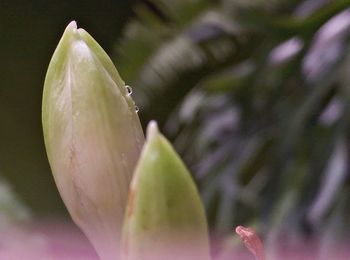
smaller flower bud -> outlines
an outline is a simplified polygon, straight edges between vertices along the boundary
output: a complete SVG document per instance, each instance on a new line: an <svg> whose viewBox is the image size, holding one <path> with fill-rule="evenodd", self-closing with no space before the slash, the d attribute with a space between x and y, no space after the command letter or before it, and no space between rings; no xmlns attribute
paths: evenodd
<svg viewBox="0 0 350 260"><path fill-rule="evenodd" d="M168 141L159 133L156 122L150 122L147 131L147 140L144 146L131 183L123 230L122 249L123 260L140 260L177 259L181 260L192 259L209 260L209 247L207 225L204 209L196 187L187 169Z"/></svg>

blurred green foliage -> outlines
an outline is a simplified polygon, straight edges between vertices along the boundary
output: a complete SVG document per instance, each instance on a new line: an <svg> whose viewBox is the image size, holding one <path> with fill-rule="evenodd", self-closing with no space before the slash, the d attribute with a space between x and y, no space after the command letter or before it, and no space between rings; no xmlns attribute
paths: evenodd
<svg viewBox="0 0 350 260"><path fill-rule="evenodd" d="M314 235L328 239L348 237L350 216L346 204L349 198L349 122L350 50L349 46L350 20L350 1L294 0L287 1L193 0L168 1L164 0L150 0L136 6L136 18L129 21L125 28L123 36L115 46L115 62L124 80L133 87L135 100L140 108L140 115L144 123L155 118L167 136L171 138L177 149L190 167L199 185L212 228L220 232L231 232L233 225L248 224L258 226L270 244L282 237L287 241Z"/></svg>

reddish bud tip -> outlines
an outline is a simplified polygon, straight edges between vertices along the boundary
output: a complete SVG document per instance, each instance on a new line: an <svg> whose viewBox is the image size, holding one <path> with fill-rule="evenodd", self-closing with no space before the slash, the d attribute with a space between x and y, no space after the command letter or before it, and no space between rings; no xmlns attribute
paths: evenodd
<svg viewBox="0 0 350 260"><path fill-rule="evenodd" d="M251 253L255 256L256 260L264 260L265 258L264 250L262 242L259 237L257 233L251 228L247 228L242 226L237 226L235 230L235 231L240 237L245 245Z"/></svg>

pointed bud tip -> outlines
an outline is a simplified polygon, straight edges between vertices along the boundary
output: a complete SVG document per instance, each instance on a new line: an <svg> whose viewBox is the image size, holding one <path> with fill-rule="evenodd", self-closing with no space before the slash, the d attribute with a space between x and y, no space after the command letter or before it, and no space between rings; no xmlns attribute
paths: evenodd
<svg viewBox="0 0 350 260"><path fill-rule="evenodd" d="M68 25L67 28L72 28L77 29L77 22L75 20L71 21Z"/></svg>
<svg viewBox="0 0 350 260"><path fill-rule="evenodd" d="M152 140L155 136L159 134L159 131L157 123L155 120L151 120L153 121L150 121L147 127L147 141L148 141Z"/></svg>
<svg viewBox="0 0 350 260"><path fill-rule="evenodd" d="M76 38L78 30L76 21L73 20L67 25L65 29L62 37L61 40L62 41L62 39L66 39L64 41L71 42L71 40ZM65 44L62 46L66 46Z"/></svg>
<svg viewBox="0 0 350 260"><path fill-rule="evenodd" d="M75 22L74 20L70 22L67 26L65 30L65 33L70 32L75 33L77 30L77 25L76 20Z"/></svg>

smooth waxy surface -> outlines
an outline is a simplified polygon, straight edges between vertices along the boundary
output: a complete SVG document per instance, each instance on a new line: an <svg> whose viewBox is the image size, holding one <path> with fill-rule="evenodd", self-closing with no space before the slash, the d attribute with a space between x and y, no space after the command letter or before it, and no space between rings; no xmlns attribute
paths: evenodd
<svg viewBox="0 0 350 260"><path fill-rule="evenodd" d="M47 72L44 89L42 117L46 149L51 168L58 188L62 198L73 219L91 241L97 250L102 259L106 259L117 254L120 242L121 228L130 180L140 152L144 139L138 116L135 110L135 105L117 71L109 57L92 37L84 29L78 29L75 22L71 22L67 27L54 53Z"/></svg>
<svg viewBox="0 0 350 260"><path fill-rule="evenodd" d="M123 231L123 259L133 260L144 259L209 259L207 224L203 207L196 187L189 172L168 141L159 133L155 122L151 122L148 127L147 134L147 140L145 144L132 181Z"/></svg>

